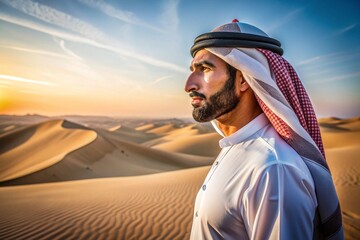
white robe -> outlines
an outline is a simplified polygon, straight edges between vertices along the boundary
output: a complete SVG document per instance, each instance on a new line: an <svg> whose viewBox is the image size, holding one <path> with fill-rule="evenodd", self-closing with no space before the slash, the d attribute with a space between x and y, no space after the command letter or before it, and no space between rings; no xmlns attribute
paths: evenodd
<svg viewBox="0 0 360 240"><path fill-rule="evenodd" d="M192 229L190 238L195 240L210 239L313 239L313 222L317 205L314 183L309 171L301 157L276 132L263 113L245 126L230 136L220 140L220 146L222 150L214 163L197 195L194 212Z"/></svg>

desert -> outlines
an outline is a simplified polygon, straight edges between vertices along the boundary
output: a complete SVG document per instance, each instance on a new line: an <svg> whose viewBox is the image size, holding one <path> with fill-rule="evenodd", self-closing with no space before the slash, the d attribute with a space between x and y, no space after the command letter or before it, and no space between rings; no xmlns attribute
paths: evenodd
<svg viewBox="0 0 360 240"><path fill-rule="evenodd" d="M124 119L90 116L86 117L76 116L49 117L34 115L17 116L3 115L0 118L0 239L189 239L190 233L195 197L213 161L220 150L218 143L220 136L207 124L198 124L188 119ZM360 239L360 164L360 119L319 118L327 160L332 173L341 206L346 239Z"/></svg>

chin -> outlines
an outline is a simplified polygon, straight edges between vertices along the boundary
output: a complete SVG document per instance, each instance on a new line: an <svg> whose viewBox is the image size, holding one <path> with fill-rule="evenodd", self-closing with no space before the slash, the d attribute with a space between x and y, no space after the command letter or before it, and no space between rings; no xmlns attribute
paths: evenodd
<svg viewBox="0 0 360 240"><path fill-rule="evenodd" d="M195 121L203 123L205 122L209 122L215 119L214 117L210 116L205 117L194 112L193 113L193 117Z"/></svg>

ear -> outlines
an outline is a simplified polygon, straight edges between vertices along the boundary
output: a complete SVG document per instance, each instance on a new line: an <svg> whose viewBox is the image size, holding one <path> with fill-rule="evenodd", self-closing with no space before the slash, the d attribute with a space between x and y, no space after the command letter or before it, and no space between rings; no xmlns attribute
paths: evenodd
<svg viewBox="0 0 360 240"><path fill-rule="evenodd" d="M249 85L246 81L241 72L241 71L238 70L236 73L236 81L241 84L239 84L239 89L241 92L245 92L248 88L249 90Z"/></svg>

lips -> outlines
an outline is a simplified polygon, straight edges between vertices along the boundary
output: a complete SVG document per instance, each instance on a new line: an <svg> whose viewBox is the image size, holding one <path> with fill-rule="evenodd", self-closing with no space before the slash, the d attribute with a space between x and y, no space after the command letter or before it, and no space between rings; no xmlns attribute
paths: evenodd
<svg viewBox="0 0 360 240"><path fill-rule="evenodd" d="M205 95L204 95L201 93L194 91L192 91L189 95L192 99L192 100L191 104L195 107L199 106L200 105L202 104L200 103L206 99Z"/></svg>
<svg viewBox="0 0 360 240"><path fill-rule="evenodd" d="M199 97L193 97L192 100L191 104L192 103L193 105L197 105L201 103L202 100L203 102L203 98Z"/></svg>

